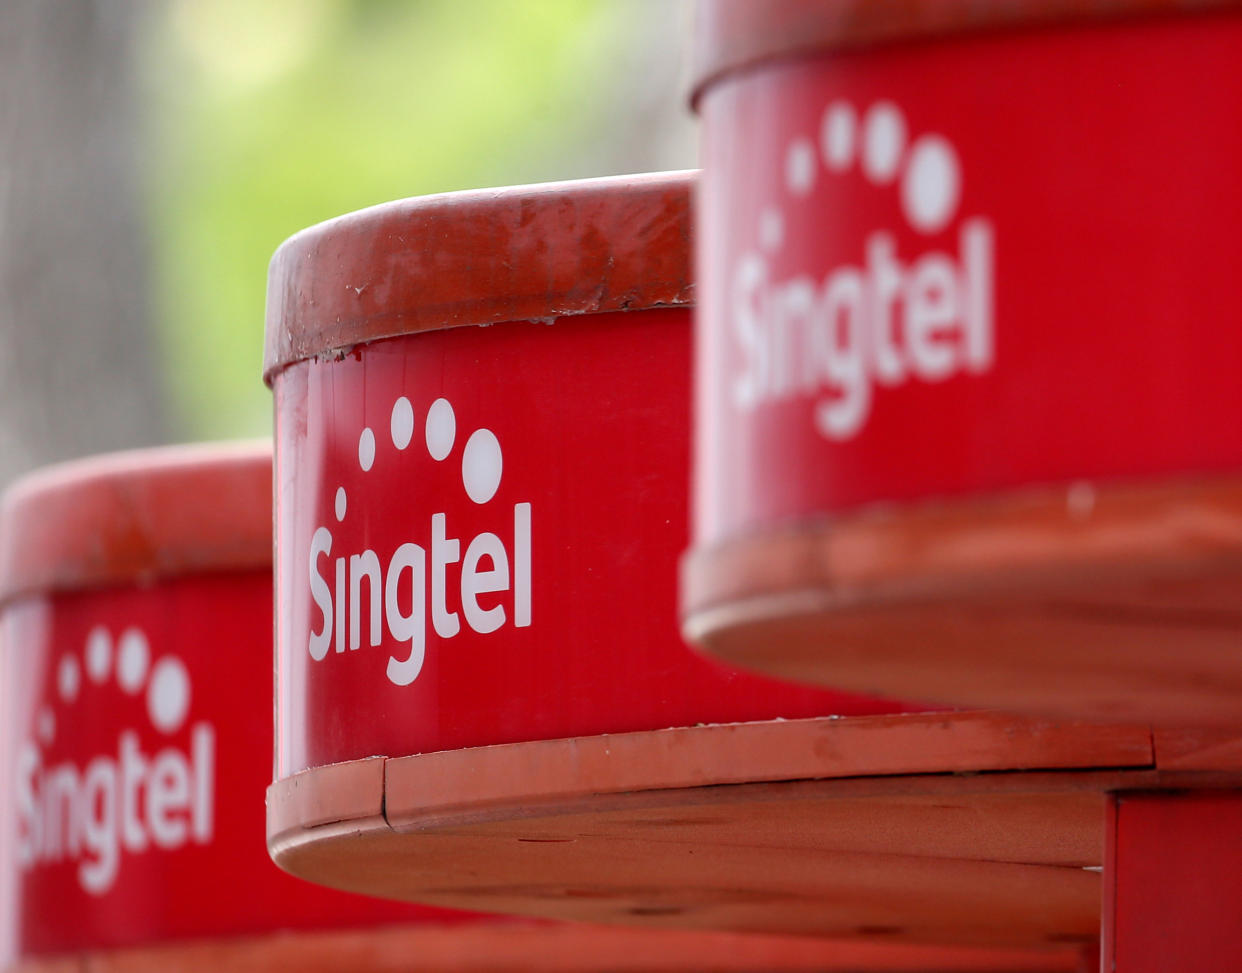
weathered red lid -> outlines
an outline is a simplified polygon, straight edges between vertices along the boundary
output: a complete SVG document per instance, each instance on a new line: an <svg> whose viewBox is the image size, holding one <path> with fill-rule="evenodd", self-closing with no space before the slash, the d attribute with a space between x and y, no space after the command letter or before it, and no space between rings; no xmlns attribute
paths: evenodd
<svg viewBox="0 0 1242 973"><path fill-rule="evenodd" d="M269 269L266 323L265 379L293 361L347 349L368 341L419 331L689 303L692 299L690 228L693 171L615 177L433 195L379 205L314 226L290 238L277 249Z"/></svg>
<svg viewBox="0 0 1242 973"><path fill-rule="evenodd" d="M933 38L979 31L1146 15L1202 12L1242 7L1242 0L764 0L698 0L692 100L696 104L705 87L722 76L770 59L800 56L819 51L853 49L890 42Z"/></svg>
<svg viewBox="0 0 1242 973"><path fill-rule="evenodd" d="M21 478L5 493L0 511L0 602L25 593L147 581L195 571L261 568L272 563L271 445L256 442L171 447L110 454L53 466Z"/></svg>

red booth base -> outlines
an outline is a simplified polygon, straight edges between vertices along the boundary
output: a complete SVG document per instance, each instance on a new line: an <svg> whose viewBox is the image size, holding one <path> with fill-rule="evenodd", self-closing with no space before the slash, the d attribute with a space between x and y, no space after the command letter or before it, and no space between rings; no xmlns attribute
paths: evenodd
<svg viewBox="0 0 1242 973"><path fill-rule="evenodd" d="M769 970L781 973L1086 973L1092 969L1081 953L1068 950L1038 951L992 950L818 941L814 939L650 930L635 931L586 925L531 926L525 923L473 929L376 929L348 932L287 934L249 939L101 952L75 957L33 962L16 968L13 973L183 973L272 973L291 969L304 973L408 973L413 970L459 973L516 973L533 970L560 973L606 970L615 973L683 973Z"/></svg>
<svg viewBox="0 0 1242 973"><path fill-rule="evenodd" d="M1154 973L1177 969L1181 973L1211 973L1242 968L1242 921L1239 917L1239 904L1242 900L1242 790L1216 792L1181 793L1171 792L1128 793L1115 796L1109 805L1103 937L1105 968L1125 973Z"/></svg>
<svg viewBox="0 0 1242 973"><path fill-rule="evenodd" d="M1178 781L1237 780L1233 744L1199 735L1156 736L1146 727L1048 723L981 712L717 725L354 761L304 772L271 785L268 801L268 848L281 868L314 882L390 898L496 912L668 928L681 927L880 941L1019 948L1089 946L1099 935L1106 795L1125 788L1161 786L1172 778L1158 767L1157 753L1167 757Z"/></svg>
<svg viewBox="0 0 1242 973"><path fill-rule="evenodd" d="M1242 726L1242 610L1242 480L1224 477L1192 481L1034 490L984 499L881 508L691 552L683 566L683 632L713 655L736 665L796 680L863 692L1075 719L1151 722L1168 726Z"/></svg>

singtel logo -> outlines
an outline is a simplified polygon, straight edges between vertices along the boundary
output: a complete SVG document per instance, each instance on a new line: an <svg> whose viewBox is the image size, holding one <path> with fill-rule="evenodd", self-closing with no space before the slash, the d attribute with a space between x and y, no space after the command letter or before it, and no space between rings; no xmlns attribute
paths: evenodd
<svg viewBox="0 0 1242 973"><path fill-rule="evenodd" d="M18 752L16 790L18 863L23 871L65 862L76 862L78 883L87 892L101 896L114 886L123 853L136 854L211 842L214 822L215 732L210 724L198 721L188 729L189 746L183 750L173 741L186 722L190 700L190 677L181 659L167 654L151 664L148 640L138 628L126 628L114 645L108 630L98 627L89 634L82 659L72 651L61 656L56 669L56 692L62 709L73 705L83 692L117 690L127 695L145 695L145 709L152 727L170 741L153 753L144 752L137 730L121 730L113 750L98 754L81 766L69 759L49 764L44 754L54 743L58 732L57 707L49 702L36 715L35 740L23 742Z"/></svg>
<svg viewBox="0 0 1242 973"><path fill-rule="evenodd" d="M878 228L862 241L858 263L831 267L822 275L774 279L770 261L783 247L787 220L784 207L774 204L761 211L757 247L742 253L732 272L729 305L731 329L743 362L729 389L735 408L748 413L766 404L797 397L816 397L814 424L827 440L847 441L865 427L877 390L917 379L930 383L990 370L994 356L994 230L987 218L971 217L959 223L955 252L939 249L908 257L900 256L894 234ZM924 133L909 143L903 113L890 102L875 103L860 122L851 104L835 100L823 114L818 146L810 137L795 137L785 153L784 183L794 209L813 192L818 179L846 173L856 162L872 186L899 185L902 215L913 229L926 236L941 234L951 226L961 198L961 167L952 144L943 136Z"/></svg>
<svg viewBox="0 0 1242 973"><path fill-rule="evenodd" d="M429 627L439 639L453 638L466 626L480 634L492 633L508 623L518 628L531 625L531 503L520 502L493 523L497 532L483 531L468 539L459 536L444 512L431 513L420 530L382 554L371 548L332 557L336 539L330 527L318 526L311 538L306 576L316 612L306 647L313 661L321 662L331 653L353 652L362 646L364 627L368 646L380 647L386 638L404 646L404 652L389 655L385 668L387 680L400 687L413 683L423 668ZM482 427L471 433L461 451L461 481L466 494L474 504L487 510L501 483L504 459L496 435ZM431 404L426 415L424 440L428 456L438 463L450 459L457 441L455 413L450 403L442 397ZM389 435L397 453L406 455L414 437L414 407L406 397L399 397L393 405ZM366 427L359 436L358 461L362 472L369 473L377 461L375 432ZM342 486L335 494L334 515L338 523L345 522L350 504ZM450 608L450 592L456 592L460 613Z"/></svg>

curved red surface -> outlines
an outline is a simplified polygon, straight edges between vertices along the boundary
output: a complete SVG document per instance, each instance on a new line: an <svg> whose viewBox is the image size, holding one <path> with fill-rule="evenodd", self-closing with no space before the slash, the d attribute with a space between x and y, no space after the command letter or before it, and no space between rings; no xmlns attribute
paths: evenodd
<svg viewBox="0 0 1242 973"><path fill-rule="evenodd" d="M658 173L441 194L398 201L342 216L294 235L276 251L269 270L265 367L267 379L291 362L333 353L371 340L424 330L640 308L687 304L692 298L690 235L692 173Z"/></svg>
<svg viewBox="0 0 1242 973"><path fill-rule="evenodd" d="M265 567L271 564L271 446L267 442L162 447L97 456L45 468L22 478L5 491L0 509L0 603L19 594L142 582L197 571L229 571Z"/></svg>
<svg viewBox="0 0 1242 973"><path fill-rule="evenodd" d="M454 921L458 913L404 906L325 890L285 875L269 860L264 843L264 790L270 778L271 692L270 668L271 584L267 570L175 578L149 585L24 598L2 609L4 729L0 754L6 796L0 874L4 955L11 958L298 929L338 928L401 921Z"/></svg>
<svg viewBox="0 0 1242 973"><path fill-rule="evenodd" d="M763 62L826 53L838 53L892 42L915 42L976 33L1006 30L1038 30L1057 25L1203 13L1242 6L1238 0L993 0L884 0L769 0L761 5L750 0L699 0L696 9L696 37L693 72L696 102L706 88L728 73L747 70Z"/></svg>
<svg viewBox="0 0 1242 973"><path fill-rule="evenodd" d="M676 559L686 539L690 310L656 309L416 334L364 346L338 360L297 363L276 376L278 560L278 778L318 765L379 754L393 756L494 744L717 722L896 711L899 703L813 690L739 673L691 653L676 634ZM471 497L472 443L494 443L500 481ZM434 434L436 409L452 409L455 435L441 443Z"/></svg>
<svg viewBox="0 0 1242 973"><path fill-rule="evenodd" d="M1241 469L1242 353L1236 235L1242 212L1235 174L1242 155L1242 76L1234 68L1242 17L1220 13L979 36L771 63L709 88L702 99L705 162L700 201L698 378L694 544L700 548L875 504L993 493L1031 485L1219 473Z"/></svg>
<svg viewBox="0 0 1242 973"><path fill-rule="evenodd" d="M5 495L3 600L0 604L0 864L0 961L102 949L303 929L340 928L398 922L454 922L466 914L405 906L329 891L288 877L271 862L265 849L265 789L271 778L272 702L271 449L263 445L170 448L99 457L35 473Z"/></svg>

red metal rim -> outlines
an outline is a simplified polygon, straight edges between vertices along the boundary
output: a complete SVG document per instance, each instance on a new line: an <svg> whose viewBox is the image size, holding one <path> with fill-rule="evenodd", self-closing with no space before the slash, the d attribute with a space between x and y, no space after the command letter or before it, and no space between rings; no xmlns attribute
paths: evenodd
<svg viewBox="0 0 1242 973"><path fill-rule="evenodd" d="M179 446L111 454L50 467L19 480L5 493L0 511L0 603L34 591L65 590L145 581L202 570L260 569L271 565L272 529L271 445L257 442L222 445Z"/></svg>
<svg viewBox="0 0 1242 973"><path fill-rule="evenodd" d="M1241 0L882 0L766 0L698 0L691 103L696 105L705 88L725 75L765 61L827 51L855 49L891 42L931 39L976 32L1144 16L1196 13L1242 8Z"/></svg>
<svg viewBox="0 0 1242 973"><path fill-rule="evenodd" d="M295 361L345 350L373 340L426 330L691 303L690 212L694 172L629 176L443 194L398 201L352 213L305 230L284 242L274 255L269 269L264 374L270 385L275 372Z"/></svg>

